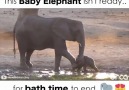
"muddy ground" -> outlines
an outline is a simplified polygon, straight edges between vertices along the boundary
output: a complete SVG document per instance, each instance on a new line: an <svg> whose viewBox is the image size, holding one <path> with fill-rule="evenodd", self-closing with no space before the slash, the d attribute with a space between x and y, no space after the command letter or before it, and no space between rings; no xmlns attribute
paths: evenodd
<svg viewBox="0 0 129 90"><path fill-rule="evenodd" d="M100 69L100 72L108 72L122 74L129 74L129 9L40 9L39 11L39 15L45 17L64 17L68 18L82 21L84 25L85 31L86 40L85 55L86 55L93 58L96 62L97 67ZM10 68L14 69L19 68L19 53L17 48L16 58L14 58L13 51L13 46L12 31L18 15L18 13L17 9L0 9L0 69L6 69ZM50 49L46 49L46 50L39 51L35 51L31 58L31 60L34 65L34 69L39 68L42 70L47 69L53 70L54 66L54 50ZM78 44L75 42L67 42L67 45L70 52L76 57L78 54ZM61 69L67 69L71 68L70 62L66 59L62 57L61 65Z"/></svg>

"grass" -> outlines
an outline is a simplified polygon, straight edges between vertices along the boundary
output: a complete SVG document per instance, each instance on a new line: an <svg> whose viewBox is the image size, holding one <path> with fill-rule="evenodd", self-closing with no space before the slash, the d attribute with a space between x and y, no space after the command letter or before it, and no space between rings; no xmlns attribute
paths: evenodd
<svg viewBox="0 0 129 90"><path fill-rule="evenodd" d="M87 78L86 75L55 75L51 77L50 76L50 80L93 80L93 78Z"/></svg>

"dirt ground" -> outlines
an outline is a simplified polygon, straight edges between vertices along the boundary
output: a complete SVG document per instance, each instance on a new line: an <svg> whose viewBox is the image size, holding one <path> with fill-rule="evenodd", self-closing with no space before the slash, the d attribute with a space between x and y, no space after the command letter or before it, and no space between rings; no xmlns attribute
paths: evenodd
<svg viewBox="0 0 129 90"><path fill-rule="evenodd" d="M129 74L129 9L40 9L39 11L39 15L45 17L64 17L68 18L82 21L84 25L85 31L86 40L85 55L86 55L93 58L96 62L97 67L100 69L100 72L112 72L125 74ZM19 66L19 53L17 48L16 58L14 58L13 53L13 46L12 31L18 15L18 10L16 9L0 9L0 68L18 68ZM35 51L31 58L32 63L34 64L34 68L49 68L53 69L54 67L54 50L50 49L46 49L46 50L39 51ZM76 57L78 54L78 44L75 42L67 42L67 45L70 52ZM71 68L70 62L66 59L62 58L61 64L61 68Z"/></svg>

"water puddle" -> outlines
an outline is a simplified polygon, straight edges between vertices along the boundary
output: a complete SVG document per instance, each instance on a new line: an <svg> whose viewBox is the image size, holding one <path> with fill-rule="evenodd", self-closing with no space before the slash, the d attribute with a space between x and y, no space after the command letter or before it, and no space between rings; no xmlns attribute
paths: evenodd
<svg viewBox="0 0 129 90"><path fill-rule="evenodd" d="M117 80L119 75L114 73L97 73L95 77L97 79L102 79L100 80L105 79Z"/></svg>
<svg viewBox="0 0 129 90"><path fill-rule="evenodd" d="M77 72L74 72L74 73L70 71L62 70L58 73L56 73L52 70L46 69L42 70L38 69L34 70L26 70L10 69L0 69L0 79L3 80L52 80L53 75L54 76L58 76L58 77L62 76L66 77L65 78L69 76L76 77L82 77L81 79L82 81L84 77L89 80L89 79L94 80L118 80L118 74L112 73L101 72L95 73L89 73L83 74L85 73L80 73L80 74L79 76ZM57 78L53 79L56 80L56 79ZM75 78L71 79L74 80L74 79ZM63 81L63 77L62 78ZM58 78L57 79L58 81Z"/></svg>

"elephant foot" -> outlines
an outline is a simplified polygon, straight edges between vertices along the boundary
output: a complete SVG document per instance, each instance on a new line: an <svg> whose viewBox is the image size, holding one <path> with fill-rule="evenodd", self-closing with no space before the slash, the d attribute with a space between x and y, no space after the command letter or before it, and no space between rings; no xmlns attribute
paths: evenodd
<svg viewBox="0 0 129 90"><path fill-rule="evenodd" d="M81 72L77 72L77 75L81 75Z"/></svg>
<svg viewBox="0 0 129 90"><path fill-rule="evenodd" d="M27 64L25 63L20 63L20 68L26 70L30 69L29 68Z"/></svg>
<svg viewBox="0 0 129 90"><path fill-rule="evenodd" d="M72 69L74 72L77 67L77 64L75 63L73 63L72 65Z"/></svg>
<svg viewBox="0 0 129 90"><path fill-rule="evenodd" d="M53 70L57 73L59 73L60 69L61 68L56 68Z"/></svg>
<svg viewBox="0 0 129 90"><path fill-rule="evenodd" d="M26 62L26 63L29 67L30 68L34 67L32 66L34 65L30 62Z"/></svg>
<svg viewBox="0 0 129 90"><path fill-rule="evenodd" d="M60 70L58 69L53 70L57 73L59 73Z"/></svg>
<svg viewBox="0 0 129 90"><path fill-rule="evenodd" d="M93 69L96 71L94 72L99 72L99 69L97 68Z"/></svg>
<svg viewBox="0 0 129 90"><path fill-rule="evenodd" d="M85 76L88 72L88 70L84 70L84 74Z"/></svg>

